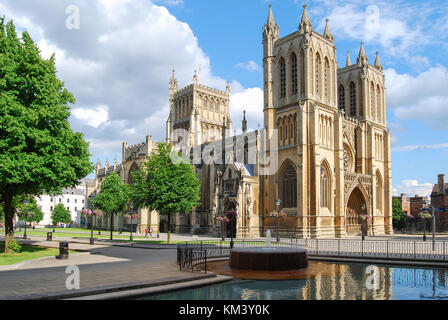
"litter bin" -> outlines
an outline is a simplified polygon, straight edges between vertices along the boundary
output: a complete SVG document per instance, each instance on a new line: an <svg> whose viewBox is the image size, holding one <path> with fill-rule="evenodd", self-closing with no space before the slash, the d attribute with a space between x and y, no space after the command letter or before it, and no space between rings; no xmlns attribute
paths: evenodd
<svg viewBox="0 0 448 320"><path fill-rule="evenodd" d="M47 232L47 241L52 241L52 232Z"/></svg>
<svg viewBox="0 0 448 320"><path fill-rule="evenodd" d="M68 259L68 247L69 243L67 242L60 242L59 245L59 253L61 253L57 256L55 257L58 259Z"/></svg>

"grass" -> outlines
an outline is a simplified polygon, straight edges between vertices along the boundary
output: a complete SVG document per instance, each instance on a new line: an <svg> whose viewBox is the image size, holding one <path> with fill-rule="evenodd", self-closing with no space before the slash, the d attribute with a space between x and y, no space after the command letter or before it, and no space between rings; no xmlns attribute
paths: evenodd
<svg viewBox="0 0 448 320"><path fill-rule="evenodd" d="M90 239L91 235L90 234L74 233L61 233L55 232L57 233L53 233L53 239L62 238L83 238ZM167 244L167 241L157 240L151 240L143 236L141 237L133 236L133 242L138 243L148 243ZM37 236L46 238L47 234L46 232L39 231L27 230L27 236ZM95 239L103 239L110 240L110 233L106 233L102 232L102 234L98 236L97 232L94 232L93 237ZM120 242L129 242L129 236L123 236L113 235L113 241ZM18 237L23 237L24 231L21 232L15 232L14 235ZM170 241L170 244L182 243L186 241Z"/></svg>
<svg viewBox="0 0 448 320"><path fill-rule="evenodd" d="M59 249L55 248L50 248L40 247L36 246L22 245L22 253L10 253L8 254L4 253L4 242L0 244L0 266L10 265L21 262L40 258L44 257L53 256L59 255ZM69 254L76 253L76 251L69 250Z"/></svg>

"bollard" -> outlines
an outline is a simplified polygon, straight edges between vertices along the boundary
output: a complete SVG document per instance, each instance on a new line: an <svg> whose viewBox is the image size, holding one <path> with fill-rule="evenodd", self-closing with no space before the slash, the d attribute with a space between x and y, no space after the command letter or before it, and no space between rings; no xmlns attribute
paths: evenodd
<svg viewBox="0 0 448 320"><path fill-rule="evenodd" d="M68 249L69 243L64 241L59 243L59 253L61 253L57 256L55 257L58 259L68 259Z"/></svg>
<svg viewBox="0 0 448 320"><path fill-rule="evenodd" d="M52 241L52 232L47 232L47 241Z"/></svg>

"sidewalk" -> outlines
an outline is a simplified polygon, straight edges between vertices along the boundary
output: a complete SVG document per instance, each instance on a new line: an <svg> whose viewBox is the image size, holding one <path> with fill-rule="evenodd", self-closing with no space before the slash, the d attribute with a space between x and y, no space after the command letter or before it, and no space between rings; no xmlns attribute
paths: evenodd
<svg viewBox="0 0 448 320"><path fill-rule="evenodd" d="M8 267L0 270L0 300L5 299L62 299L116 291L124 288L134 289L164 285L215 277L212 273L205 274L188 272L180 272L176 260L176 250L146 250L116 246L96 244L92 246L80 243L70 243L70 248L80 250L90 250L80 254L71 254L68 260L58 260L53 257L31 261L20 266ZM66 281L70 274L66 272L67 266L77 266L80 271L80 290L67 290ZM30 240L34 245L58 246L58 242L53 242Z"/></svg>

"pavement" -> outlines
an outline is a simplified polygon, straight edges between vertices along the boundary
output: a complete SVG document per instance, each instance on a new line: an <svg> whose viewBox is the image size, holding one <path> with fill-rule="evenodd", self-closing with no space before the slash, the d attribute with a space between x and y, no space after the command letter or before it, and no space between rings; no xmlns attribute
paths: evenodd
<svg viewBox="0 0 448 320"><path fill-rule="evenodd" d="M71 242L68 248L76 250L85 250L81 253L70 254L68 260L59 260L54 257L35 260L11 266L3 267L0 271L0 299L14 300L43 299L63 299L95 294L118 291L124 289L135 289L180 283L207 278L217 277L212 273L205 274L198 272L180 271L176 261L176 249L156 250L146 250L139 248L132 248L118 245L100 244L93 245ZM80 283L80 289L67 290L66 281L71 274L66 272L68 266L75 266L79 267ZM58 241L49 242L32 239L25 242L35 245L58 247Z"/></svg>

